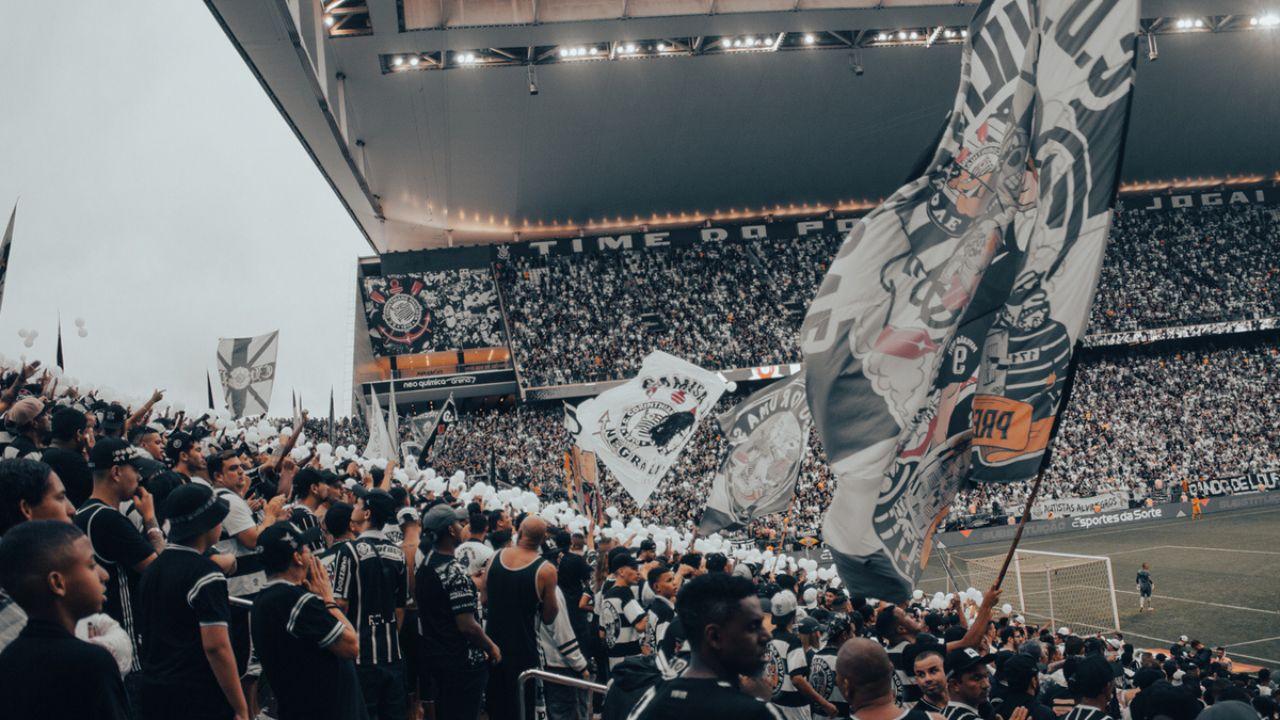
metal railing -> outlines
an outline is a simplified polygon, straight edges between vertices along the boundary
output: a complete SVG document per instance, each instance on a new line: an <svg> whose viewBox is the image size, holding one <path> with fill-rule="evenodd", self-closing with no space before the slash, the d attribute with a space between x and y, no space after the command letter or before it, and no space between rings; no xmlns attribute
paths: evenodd
<svg viewBox="0 0 1280 720"><path fill-rule="evenodd" d="M517 683L517 703L519 720L523 720L527 717L525 713L525 687L527 682L533 679L540 679L546 682L563 685L581 690L585 690L603 695L607 692L607 686L581 679L557 674L537 669L531 669L523 672L519 675Z"/></svg>

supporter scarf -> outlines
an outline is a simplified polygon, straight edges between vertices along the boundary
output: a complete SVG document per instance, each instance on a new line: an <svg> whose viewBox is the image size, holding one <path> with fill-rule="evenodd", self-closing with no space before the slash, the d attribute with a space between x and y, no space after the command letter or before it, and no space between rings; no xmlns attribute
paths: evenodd
<svg viewBox="0 0 1280 720"><path fill-rule="evenodd" d="M1093 297L1110 222L1129 111L1138 13L1136 0L984 0L971 21L962 58L960 87L948 123L925 170L860 221L845 240L808 311L801 334L813 418L839 483L822 528L851 594L900 601L909 597L939 513L948 507L961 481L1024 481L1034 476L1048 448L1074 343L1083 331Z"/></svg>

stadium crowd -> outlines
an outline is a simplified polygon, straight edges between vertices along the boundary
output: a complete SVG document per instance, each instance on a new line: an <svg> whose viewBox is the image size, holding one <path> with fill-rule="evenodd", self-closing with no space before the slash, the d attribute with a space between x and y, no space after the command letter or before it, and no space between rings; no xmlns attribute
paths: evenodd
<svg viewBox="0 0 1280 720"><path fill-rule="evenodd" d="M839 236L816 234L800 238L772 238L741 242L515 260L498 266L499 287L504 297L524 385L537 386L618 379L630 375L650 349L661 349L705 367L722 370L800 361L796 337L806 309L840 243ZM1280 221L1273 207L1236 205L1213 209L1190 209L1173 212L1126 211L1116 215L1089 327L1092 334L1279 316L1280 312Z"/></svg>
<svg viewBox="0 0 1280 720"><path fill-rule="evenodd" d="M4 377L0 405L0 688L7 718L237 718L480 718L566 718L709 718L910 717L984 720L1237 717L1277 718L1270 672L1242 672L1222 649L1184 638L1161 652L1139 651L1120 634L1099 627L1076 633L1017 615L996 589L915 595L898 605L846 594L834 569L808 560L614 515L598 528L568 507L517 488L505 489L360 457L353 448L309 439L306 417L289 422L230 421L222 412L191 418L157 392L134 408L79 394L30 365ZM610 684L602 700L557 683L518 684L519 673L532 669Z"/></svg>

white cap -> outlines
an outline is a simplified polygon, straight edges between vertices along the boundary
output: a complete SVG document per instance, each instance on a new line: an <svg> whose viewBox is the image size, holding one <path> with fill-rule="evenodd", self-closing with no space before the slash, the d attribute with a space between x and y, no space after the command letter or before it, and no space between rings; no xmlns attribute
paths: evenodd
<svg viewBox="0 0 1280 720"><path fill-rule="evenodd" d="M818 592L816 588L810 587L804 591L803 596L804 603L806 607L816 607Z"/></svg>
<svg viewBox="0 0 1280 720"><path fill-rule="evenodd" d="M796 598L792 592L784 590L775 594L770 601L770 614L775 617L789 615L795 613L797 606Z"/></svg>
<svg viewBox="0 0 1280 720"><path fill-rule="evenodd" d="M1185 635L1181 635L1179 638L1179 642L1185 643L1188 642L1189 638Z"/></svg>
<svg viewBox="0 0 1280 720"><path fill-rule="evenodd" d="M1071 636L1071 631L1067 626L1063 626L1058 629L1057 634L1061 636Z"/></svg>

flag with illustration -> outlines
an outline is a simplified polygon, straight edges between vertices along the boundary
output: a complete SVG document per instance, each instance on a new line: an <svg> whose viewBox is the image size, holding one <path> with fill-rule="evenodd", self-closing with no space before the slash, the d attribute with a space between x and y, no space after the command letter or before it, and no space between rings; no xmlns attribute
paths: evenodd
<svg viewBox="0 0 1280 720"><path fill-rule="evenodd" d="M226 405L235 418L264 414L268 410L275 377L278 345L278 330L263 335L241 338L223 338L219 340L217 355L218 368Z"/></svg>
<svg viewBox="0 0 1280 720"><path fill-rule="evenodd" d="M898 601L909 597L927 554L928 539L963 482L1020 482L1034 477L1046 457L1075 342L1085 328L1106 244L1130 105L1138 14L1136 0L983 0L969 25L956 101L931 159L921 172L857 224L842 245L808 311L801 333L809 398L816 427L839 483L823 524L823 536L851 593Z"/></svg>

